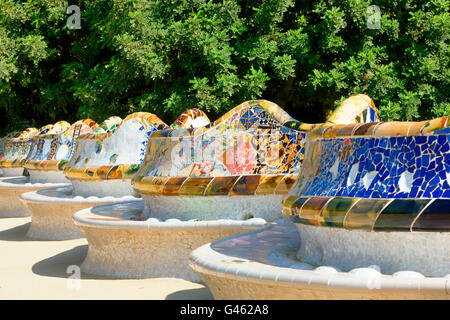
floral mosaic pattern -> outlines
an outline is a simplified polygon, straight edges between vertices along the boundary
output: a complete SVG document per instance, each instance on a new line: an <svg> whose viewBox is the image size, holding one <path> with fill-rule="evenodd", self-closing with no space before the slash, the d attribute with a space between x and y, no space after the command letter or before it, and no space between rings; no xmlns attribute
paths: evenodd
<svg viewBox="0 0 450 320"><path fill-rule="evenodd" d="M284 202L284 213L289 216L294 216L297 222L308 224L361 229L372 231L450 231L450 137L448 116L428 121L416 122L369 123L350 126L336 126L317 129L321 137L310 140L303 168L295 185Z"/></svg>
<svg viewBox="0 0 450 320"><path fill-rule="evenodd" d="M181 131L177 130L166 130L154 132L151 136L143 166L135 177L133 182L136 189L145 194L186 195L206 196L211 195L239 195L262 194L287 191L294 181L293 177L298 173L303 155L303 141L306 133L282 125L288 120L293 125L302 123L297 122L275 104L264 100L246 101L209 125L201 128Z"/></svg>

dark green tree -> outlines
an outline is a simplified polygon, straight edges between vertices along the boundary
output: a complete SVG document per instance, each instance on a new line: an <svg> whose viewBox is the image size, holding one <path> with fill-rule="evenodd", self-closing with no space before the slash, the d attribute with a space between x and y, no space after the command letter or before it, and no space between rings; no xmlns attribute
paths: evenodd
<svg viewBox="0 0 450 320"><path fill-rule="evenodd" d="M379 0L373 2L358 0L241 0L165 0L82 0L75 3L81 7L81 30L69 30L66 26L66 3L49 0L34 0L22 1L0 0L0 108L4 108L6 116L1 123L4 134L22 119L40 125L64 118L72 121L86 116L99 122L111 115L124 116L133 111L150 111L170 122L187 108L198 107L209 113L213 119L246 99L263 98L276 102L301 121L320 122L341 100L354 93L366 93L374 99L383 120L420 120L450 114L449 89L449 68L450 2L446 0L423 1L417 0ZM379 28L373 28L378 16L366 8L376 4L380 10Z"/></svg>

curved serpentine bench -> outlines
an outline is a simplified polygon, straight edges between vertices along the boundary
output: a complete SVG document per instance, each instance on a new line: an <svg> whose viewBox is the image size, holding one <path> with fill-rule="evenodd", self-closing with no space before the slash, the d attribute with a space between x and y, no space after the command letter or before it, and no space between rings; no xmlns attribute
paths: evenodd
<svg viewBox="0 0 450 320"><path fill-rule="evenodd" d="M17 216L28 216L29 212L20 200L20 195L23 193L53 187L66 186L68 182L63 175L57 172L51 172L50 174L44 175L30 167L30 177L15 177L10 179L2 178L0 182L0 193L3 200L1 203L0 212L0 216L8 217ZM54 125L44 127L39 134L35 134L27 142L27 146L20 146L21 150L15 153L20 153L21 157L17 157L12 161L9 159L2 160L2 164L22 171L29 159L28 155L33 156L40 154L43 150L45 145L47 149L51 146L47 143L41 143L47 136L60 135L68 135L68 143L72 144L74 132L73 127L67 127L67 122L59 122ZM93 127L99 126L91 120L82 120L78 122L81 131L91 131ZM70 146L63 145L70 150Z"/></svg>
<svg viewBox="0 0 450 320"><path fill-rule="evenodd" d="M399 299L450 299L450 125L448 117L428 121L372 123L352 125L324 125L310 132L302 169L295 184L284 201L283 213L295 223L283 227L271 227L257 234L247 234L203 246L191 254L191 265L202 277L217 299ZM250 241L252 253L245 253Z"/></svg>
<svg viewBox="0 0 450 320"><path fill-rule="evenodd" d="M97 131L79 136L75 150L68 161L64 162L64 173L71 183L69 187L46 189L24 194L20 197L32 214L32 222L27 235L32 238L55 240L78 238L84 236L74 224L72 218L73 213L85 208L108 203L120 202L135 199L135 195L131 187L131 178L136 172L143 159L150 132L168 127L165 123L153 114L144 112L129 114L123 121L119 119L114 122L112 118L108 119L109 126L107 131ZM194 117L204 113L192 111ZM189 123L193 120L189 116L184 120ZM186 117L187 112L182 117Z"/></svg>
<svg viewBox="0 0 450 320"><path fill-rule="evenodd" d="M12 133L8 135L2 139L2 152L0 160L0 167L3 173L3 177L23 176L23 167L15 167L13 163L26 157L30 149L32 142L31 138L36 135L39 134L39 130L35 128L29 128L19 133Z"/></svg>
<svg viewBox="0 0 450 320"><path fill-rule="evenodd" d="M51 208L46 207L42 207L32 201L24 201L22 195L26 193L45 193L48 191L63 194L70 185L70 181L65 177L64 170L70 158L75 151L78 138L86 134L103 134L115 131L122 121L119 117L110 117L99 125L90 119L86 119L77 121L60 133L49 133L41 137L35 141L35 150L32 150L24 162L24 166L30 173L32 181L38 178L43 182L51 180L55 181L57 177L65 185L48 185L44 188L37 188L24 191L20 197L21 202L32 215L32 222L26 236L38 239L53 239L54 235L47 232L45 228L36 228L37 225L47 226L53 222L48 220L48 217L61 213ZM40 210L44 213L43 218L37 217L35 213ZM63 212L67 211L68 207L59 207L58 209Z"/></svg>
<svg viewBox="0 0 450 320"><path fill-rule="evenodd" d="M55 133L48 133L35 140L33 147L27 157L23 162L23 166L30 172L33 172L36 177L42 175L46 180L48 175L57 175L63 177L64 181L68 181L64 174L64 169L76 148L77 141L80 135L91 133L97 134L107 132L104 128L107 122L114 130L119 123L120 125L121 119L117 117L111 117L100 125L90 119L79 120L74 123L61 132ZM107 128L108 131L112 130Z"/></svg>
<svg viewBox="0 0 450 320"><path fill-rule="evenodd" d="M33 137L31 146L27 156L17 164L27 169L30 176L30 181L33 183L58 182L67 183L68 181L62 172L56 170L49 172L45 175L42 175L43 171L38 169L38 165L29 165L37 163L40 160L48 159L49 154L51 158L52 149L57 141L57 137L67 131L71 125L65 121L61 121L56 123L52 129L42 134Z"/></svg>
<svg viewBox="0 0 450 320"><path fill-rule="evenodd" d="M307 130L316 126L295 121L277 105L264 99L244 102L208 126L187 130L161 130L151 134L144 161L133 180L133 187L141 193L145 203L114 204L82 210L74 215L75 223L83 230L89 243L88 254L81 267L84 272L125 278L176 277L197 281L201 280L187 265L189 253L195 248L205 243L227 236L263 227L267 222L281 218L281 202L291 186L300 168L303 156L303 141ZM363 113L366 118L371 106L371 100L364 96L352 97L353 121ZM340 117L335 115L334 120L339 121Z"/></svg>
<svg viewBox="0 0 450 320"><path fill-rule="evenodd" d="M27 129L24 134L5 143L5 151L0 164L3 168L4 174L7 176L16 174L16 176L0 179L0 216L4 217L25 216L29 215L28 211L18 199L21 193L53 186L61 186L68 182L64 182L59 175L53 175L45 179L38 175L37 176L32 173L28 176L21 176L24 169L24 164L29 154L35 152L37 147L36 142L47 134L57 133L63 131L68 125L65 121L51 125L47 125L37 130L31 130Z"/></svg>
<svg viewBox="0 0 450 320"><path fill-rule="evenodd" d="M32 218L31 224L26 236L32 238L46 240L57 240L59 236L70 239L80 237L79 230L73 230L73 224L70 219L59 218L74 213L70 210L82 209L86 206L75 206L75 208L71 207L70 203L53 207L54 203L54 197L61 198L66 201L72 198L71 187L71 182L66 176L64 171L69 161L79 148L80 139L84 136L88 135L97 136L111 134L119 128L122 122L122 118L113 116L103 121L100 125L89 119L77 121L65 131L60 134L47 135L43 137L43 147L41 152L29 156L25 163L25 167L31 172L36 172L45 178L55 174L63 176L67 184L61 187L56 187L36 190L24 193L20 197L21 201L31 214ZM55 223L59 226L61 234L53 229ZM104 203L104 201L95 201L90 204L99 204ZM84 198L76 197L76 201Z"/></svg>
<svg viewBox="0 0 450 320"><path fill-rule="evenodd" d="M5 144L8 139L15 138L20 137L18 136L22 133L19 131L13 131L4 136L5 137L0 138L0 161L2 160L4 153L5 148ZM3 177L3 171L0 167L0 172Z"/></svg>

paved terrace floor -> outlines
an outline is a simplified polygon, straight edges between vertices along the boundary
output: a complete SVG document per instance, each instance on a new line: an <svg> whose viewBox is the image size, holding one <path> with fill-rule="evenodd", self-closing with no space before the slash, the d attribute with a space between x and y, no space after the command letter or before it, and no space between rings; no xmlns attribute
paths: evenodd
<svg viewBox="0 0 450 320"><path fill-rule="evenodd" d="M60 241L38 241L27 239L26 234L32 218L26 218L0 218L0 299L195 299L213 299L210 291L203 285L173 278L145 279L140 280L130 279L113 279L81 273L81 278L78 291L76 287L77 283L67 279L72 275L65 272L69 265L80 265L87 253L88 248L86 239L80 239Z"/></svg>

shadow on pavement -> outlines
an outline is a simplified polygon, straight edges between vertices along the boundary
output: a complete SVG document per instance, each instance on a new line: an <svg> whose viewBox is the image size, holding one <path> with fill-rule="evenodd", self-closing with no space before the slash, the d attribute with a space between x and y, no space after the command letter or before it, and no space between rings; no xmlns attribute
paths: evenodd
<svg viewBox="0 0 450 320"><path fill-rule="evenodd" d="M88 249L88 245L81 245L73 248L69 250L65 251L53 256L42 260L36 263L32 267L32 272L38 275L49 277L54 277L63 278L67 279L73 272L68 273L66 272L68 267L72 265L80 266L84 259L87 253ZM81 279L111 279L106 277L81 273Z"/></svg>
<svg viewBox="0 0 450 320"><path fill-rule="evenodd" d="M203 288L191 289L185 290L181 290L167 295L166 300L212 300L214 299L211 293L207 287Z"/></svg>
<svg viewBox="0 0 450 320"><path fill-rule="evenodd" d="M17 226L12 228L1 231L0 232L0 240L7 241L34 241L33 239L29 239L26 235L27 232L31 223L32 222L29 222L22 225Z"/></svg>

